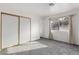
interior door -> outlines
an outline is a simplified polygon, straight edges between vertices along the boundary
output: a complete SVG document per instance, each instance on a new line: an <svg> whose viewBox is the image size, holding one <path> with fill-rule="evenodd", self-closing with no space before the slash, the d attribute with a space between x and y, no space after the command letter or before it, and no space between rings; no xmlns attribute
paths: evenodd
<svg viewBox="0 0 79 59"><path fill-rule="evenodd" d="M18 17L10 15L4 14L2 14L2 48L5 48L19 44L18 43Z"/></svg>
<svg viewBox="0 0 79 59"><path fill-rule="evenodd" d="M30 41L30 20L26 18L22 17L20 19L20 44L25 43L29 41Z"/></svg>

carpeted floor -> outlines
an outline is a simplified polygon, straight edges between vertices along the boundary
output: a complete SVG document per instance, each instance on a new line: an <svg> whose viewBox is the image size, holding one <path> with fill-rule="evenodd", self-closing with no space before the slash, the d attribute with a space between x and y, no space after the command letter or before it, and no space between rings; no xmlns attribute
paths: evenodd
<svg viewBox="0 0 79 59"><path fill-rule="evenodd" d="M75 45L71 45L64 43L52 40L48 40L48 39L41 38L41 39L34 41L31 42L29 46L29 42L28 44L24 44L16 47L9 48L3 52L0 52L1 55L79 55L79 46Z"/></svg>

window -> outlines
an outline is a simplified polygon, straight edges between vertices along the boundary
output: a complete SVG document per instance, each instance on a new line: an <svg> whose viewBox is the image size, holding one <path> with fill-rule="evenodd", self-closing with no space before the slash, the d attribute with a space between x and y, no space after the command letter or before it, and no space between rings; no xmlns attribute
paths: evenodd
<svg viewBox="0 0 79 59"><path fill-rule="evenodd" d="M51 20L51 29L54 30L63 30L68 29L69 21L68 22L69 17L60 17L62 18L58 18L54 20Z"/></svg>

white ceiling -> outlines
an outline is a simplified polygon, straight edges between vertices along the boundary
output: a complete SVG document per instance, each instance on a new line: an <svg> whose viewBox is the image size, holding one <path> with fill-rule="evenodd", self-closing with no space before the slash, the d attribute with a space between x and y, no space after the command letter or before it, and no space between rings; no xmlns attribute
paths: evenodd
<svg viewBox="0 0 79 59"><path fill-rule="evenodd" d="M50 7L48 3L0 3L0 10L9 11L13 12L20 13L28 15L29 14L42 16L46 16L60 13L72 10L72 9L79 8L79 4L77 3L55 3L55 5L51 7Z"/></svg>
<svg viewBox="0 0 79 59"><path fill-rule="evenodd" d="M55 5L54 6L50 8L51 12L51 14L55 14L65 12L69 11L73 9L79 8L79 4L77 3L55 3Z"/></svg>

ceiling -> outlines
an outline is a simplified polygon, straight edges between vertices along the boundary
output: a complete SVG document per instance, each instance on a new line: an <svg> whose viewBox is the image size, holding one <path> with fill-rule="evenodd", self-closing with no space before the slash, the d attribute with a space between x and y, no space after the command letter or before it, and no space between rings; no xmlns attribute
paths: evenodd
<svg viewBox="0 0 79 59"><path fill-rule="evenodd" d="M76 8L79 8L79 4L77 3L54 3L55 5L50 7L49 4L50 3L0 3L0 10L9 11L21 14L29 15L33 15L46 16L52 15L60 13L69 11Z"/></svg>

